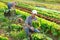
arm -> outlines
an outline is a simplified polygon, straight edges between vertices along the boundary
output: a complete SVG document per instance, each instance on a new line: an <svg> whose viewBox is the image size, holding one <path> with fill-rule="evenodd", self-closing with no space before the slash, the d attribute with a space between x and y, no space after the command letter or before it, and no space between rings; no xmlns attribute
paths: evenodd
<svg viewBox="0 0 60 40"><path fill-rule="evenodd" d="M30 27L30 25L28 25L29 19L29 17L27 17L25 21L25 25L28 27Z"/></svg>

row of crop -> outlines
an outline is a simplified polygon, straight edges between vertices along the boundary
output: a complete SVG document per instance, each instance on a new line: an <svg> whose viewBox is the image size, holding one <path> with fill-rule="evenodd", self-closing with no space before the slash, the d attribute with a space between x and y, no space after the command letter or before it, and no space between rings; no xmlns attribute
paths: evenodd
<svg viewBox="0 0 60 40"><path fill-rule="evenodd" d="M60 25L57 24L49 21L45 20L41 18L39 18L37 17L39 21L42 28L44 29L44 27L46 31L46 28L53 32L54 34L55 30L59 30L60 30L59 27L60 29ZM21 17L25 20L27 16L31 15L29 13L17 10L17 14L21 14L22 16ZM54 29L54 32L51 30ZM60 31L56 31L58 32Z"/></svg>
<svg viewBox="0 0 60 40"><path fill-rule="evenodd" d="M49 9L53 9L58 10L60 9L60 6L59 5L55 5L54 3L54 5L50 4L37 2L35 1L30 1L32 2L24 0L24 2L21 0L16 1L19 2L20 2L27 4L34 6L45 7ZM0 1L9 2L12 0L6 0L8 1L2 0ZM17 0L13 0L15 1Z"/></svg>
<svg viewBox="0 0 60 40"><path fill-rule="evenodd" d="M6 8L7 10L7 7L4 3L0 2L0 22L5 22L6 20L3 14L5 13L3 13Z"/></svg>
<svg viewBox="0 0 60 40"><path fill-rule="evenodd" d="M37 33L33 34L32 35L32 39L35 40L52 40L52 39L43 34Z"/></svg>
<svg viewBox="0 0 60 40"><path fill-rule="evenodd" d="M54 35L60 35L60 32L59 34L60 31L59 31L57 31L60 30L59 27L60 28L57 24L56 24L45 20L41 18L38 18L38 19L43 30L46 31L47 28L49 32L49 29L53 34ZM23 19L25 20L27 16L31 15L27 13L22 11L18 11L17 14L21 14ZM55 29L59 29L58 30L57 30ZM44 22L43 23L43 21L44 21ZM50 24L49 25L49 23L50 23Z"/></svg>
<svg viewBox="0 0 60 40"><path fill-rule="evenodd" d="M26 34L24 30L21 29L23 27L18 24L11 24L11 29L8 28L6 28L7 26L6 25L4 29L5 29L5 31L10 32L6 34L9 34L11 38L12 36L13 40L23 40L24 39L24 40L27 40L27 38L26 38ZM40 34L36 33L35 34L34 33L31 35L33 40L36 40L37 37L37 40L39 39L39 40L41 39L43 40L46 39L46 40L53 40L51 38L47 36L45 34L39 33ZM38 35L37 34L38 34ZM39 36L38 36L39 35Z"/></svg>
<svg viewBox="0 0 60 40"><path fill-rule="evenodd" d="M4 29L5 29L5 33L7 31L8 33L5 34L9 35L13 40L27 40L27 38L26 38L26 34L24 30L21 29L20 30L21 26L19 24L13 24L11 25L11 30L7 28L6 28L7 26L4 26L5 27ZM37 33L36 34L33 34L31 35L33 40L36 40L37 37L37 40L39 39L39 40L41 39L44 40L44 38L48 40L52 40L50 37L46 36L45 34L40 33L37 35ZM8 40L8 38L7 37L0 37L0 40ZM20 28L19 27L20 27ZM36 35L37 35L37 36ZM39 35L39 36L38 35ZM43 37L43 38L42 38Z"/></svg>
<svg viewBox="0 0 60 40"><path fill-rule="evenodd" d="M42 14L42 15L51 17L52 18L56 18L60 20L60 12L53 10L51 10L39 7L35 7L30 5L19 2L18 1L17 6L20 6L26 8L33 10L36 9L34 10L38 10L38 14ZM2 1L5 2L6 2L6 1ZM8 2L9 1L7 1L7 2Z"/></svg>
<svg viewBox="0 0 60 40"><path fill-rule="evenodd" d="M9 20L4 17L3 15L5 15L3 14L3 11L1 12L2 15L1 15L1 18L0 19L4 21L2 21L3 24L2 25L0 25L5 31L10 32L9 34L11 37L14 38L14 40L22 39L26 37L26 35L24 31L22 31L22 26L18 24L13 24L11 23L11 25L10 24L8 24L9 21L8 21ZM25 20L26 18L25 19L26 15L30 15L30 14L26 14L26 15L21 14L21 17ZM4 38L0 38L0 40L9 40ZM15 12L20 15L20 12L18 13L18 12ZM20 32L15 32L15 31L20 31ZM23 13L26 13L26 12L23 12ZM10 25L10 26L9 26ZM10 31L11 31L11 32ZM32 36L33 37L33 36ZM42 39L42 38L41 38ZM49 40L49 39L48 39Z"/></svg>
<svg viewBox="0 0 60 40"><path fill-rule="evenodd" d="M8 38L6 37L0 36L0 40L8 40Z"/></svg>
<svg viewBox="0 0 60 40"><path fill-rule="evenodd" d="M23 30L19 31L21 32L18 32L14 31L16 32L12 31L11 30L10 35L16 40L20 39L21 40L27 40L25 31ZM30 36L32 36L32 40L54 40L44 34L40 33L35 33Z"/></svg>
<svg viewBox="0 0 60 40"><path fill-rule="evenodd" d="M5 9L7 9L7 7L4 3L0 2L0 12L4 12Z"/></svg>
<svg viewBox="0 0 60 40"><path fill-rule="evenodd" d="M60 20L60 12L59 12L52 10L47 9L38 7L34 7L30 5L22 3L19 3L16 5L22 7L27 8L33 10L34 10L34 9L38 11L38 14L40 14L51 17L52 18L56 18Z"/></svg>
<svg viewBox="0 0 60 40"><path fill-rule="evenodd" d="M60 35L59 32L60 34L60 25L57 24L53 22L48 21L44 19L40 18L37 17L38 21L40 24L39 24L41 28L45 31L48 31L46 30L51 31L52 34L55 35ZM30 15L29 13L18 10L16 10L17 14L24 16L21 18L26 19L26 17Z"/></svg>

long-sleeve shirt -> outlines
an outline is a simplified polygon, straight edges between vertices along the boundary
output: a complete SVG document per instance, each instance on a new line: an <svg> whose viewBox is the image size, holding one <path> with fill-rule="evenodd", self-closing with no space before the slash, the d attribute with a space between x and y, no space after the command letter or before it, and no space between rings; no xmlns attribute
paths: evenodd
<svg viewBox="0 0 60 40"><path fill-rule="evenodd" d="M26 18L25 23L26 24L30 25L31 27L32 25L32 20L33 20L35 20L33 21L37 20L36 16L34 19L32 19L32 16L30 16Z"/></svg>

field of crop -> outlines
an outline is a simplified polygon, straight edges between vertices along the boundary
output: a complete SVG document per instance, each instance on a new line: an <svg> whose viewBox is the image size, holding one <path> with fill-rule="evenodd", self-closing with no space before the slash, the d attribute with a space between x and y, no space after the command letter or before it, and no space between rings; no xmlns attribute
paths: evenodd
<svg viewBox="0 0 60 40"><path fill-rule="evenodd" d="M60 12L59 11L51 10L39 7L35 7L35 6L28 5L28 3L26 4L19 1L16 2L18 2L17 5L17 6L22 7L25 12L24 8L25 9L26 9L30 11L34 9L37 10L38 10L38 14L40 14L40 18L41 17L50 21L52 21L58 24L60 23ZM57 6L56 10L58 8ZM6 2L8 2L7 0ZM33 3L33 2L32 1L32 3ZM43 4L42 3L42 5L43 5ZM53 8L54 8L54 7L53 6ZM28 11L27 10L27 12L28 12Z"/></svg>
<svg viewBox="0 0 60 40"><path fill-rule="evenodd" d="M40 28L40 33L32 33L31 37L32 36L32 40L60 40L60 12L55 10L45 9L46 8L36 7L36 6L31 6L32 5L24 4L24 3L17 2L17 4L15 10L16 10L16 16L10 18L12 18L12 20L9 18L9 17L6 17L4 16L4 11L8 9L6 3L10 1L5 1L5 0L3 0L2 2L0 2L0 40L27 40L26 34L25 31L24 32L23 25L19 23L17 23L17 20L18 18L22 18L25 21L26 17L30 16L31 15L31 12L32 10L37 10L38 11L38 15L35 16L37 17L37 21L32 21L32 24L34 28ZM50 19L47 19L47 18L50 18ZM38 15L40 15L40 17ZM53 20L52 18L54 18ZM11 0L10 0L11 1ZM14 18L14 19L13 19Z"/></svg>

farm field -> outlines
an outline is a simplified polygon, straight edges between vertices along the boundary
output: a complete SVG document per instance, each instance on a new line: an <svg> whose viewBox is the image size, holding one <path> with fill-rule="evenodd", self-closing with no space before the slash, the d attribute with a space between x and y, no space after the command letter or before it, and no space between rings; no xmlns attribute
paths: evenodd
<svg viewBox="0 0 60 40"><path fill-rule="evenodd" d="M33 33L31 34L32 40L60 40L60 11L54 10L48 8L38 7L35 4L32 4L30 3L29 5L28 1L27 1L23 3L23 1L21 0L20 1L18 0L17 1L15 0L14 1L16 1L17 4L16 4L15 10L16 10L16 15L11 17L6 17L6 16L4 16L4 12L5 10L8 10L7 3L12 1L12 0L2 0L0 1L0 40L27 40L26 33L25 30L23 29L23 25L21 23L18 23L18 21L17 21L18 18L22 18L25 21L27 17L31 15L31 12L32 10L37 10L37 14L36 14L37 21L32 21L32 25L34 28L39 28L40 33ZM36 1L33 1L33 2L36 2ZM39 3L38 1L37 3ZM25 24L23 23L23 24ZM18 1L19 1L19 2ZM21 2L20 2L21 1ZM27 4L26 3L27 3ZM42 5L42 4L41 4ZM48 6L49 7L49 6Z"/></svg>

